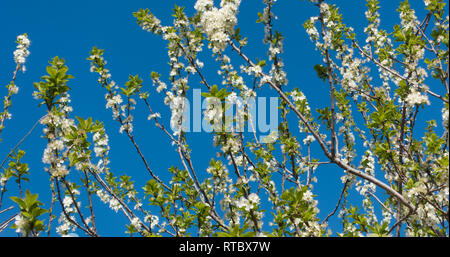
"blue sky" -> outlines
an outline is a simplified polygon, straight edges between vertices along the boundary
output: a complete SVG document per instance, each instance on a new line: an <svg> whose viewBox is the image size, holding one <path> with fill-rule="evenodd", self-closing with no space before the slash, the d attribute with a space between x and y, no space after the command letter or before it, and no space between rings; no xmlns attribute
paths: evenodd
<svg viewBox="0 0 450 257"><path fill-rule="evenodd" d="M27 72L18 74L16 84L20 87L19 94L13 96L12 120L8 121L1 135L0 154L1 160L44 113L44 108L38 108L38 103L32 96L34 89L32 83L39 81L49 60L55 56L64 58L74 79L69 82L72 105L74 109L73 116L90 117L104 122L110 139L110 156L112 170L118 174L129 174L136 183L136 188L141 188L149 177L134 148L124 135L118 133L118 124L112 120L111 111L105 109L104 90L96 83L97 75L89 72L89 63L86 59L94 45L105 50L105 55L113 80L122 86L130 74L139 76L144 79L144 87L151 93L150 100L152 107L164 117L169 118L168 108L164 106L162 97L153 89L149 75L151 71L161 72L166 79L169 70L165 40L142 30L136 23L132 13L140 8L149 8L165 25L172 22L171 14L174 4L186 6L188 13L192 13L194 0L183 0L148 1L140 0L118 1L97 0L61 1L55 0L25 1L3 0L0 4L0 64L0 84L5 85L10 81L15 66L12 53L16 46L14 42L17 35L27 32L31 41L31 54L27 60ZM279 1L273 11L278 17L273 26L285 36L283 57L288 75L289 89L299 87L307 97L312 109L326 106L328 102L323 100L328 93L326 85L316 77L313 66L321 62L321 58L310 41L302 26L303 22L318 12L308 1L290 1ZM148 120L144 106L139 105L135 114L136 119L135 130L136 139L153 169L164 178L168 168L173 165L181 167L176 153L170 143L156 127ZM40 195L40 200L48 207L50 196L47 174L43 171L42 156L46 143L41 136L43 128L39 126L22 145L21 149L27 151L24 161L29 163L32 183L27 183L23 186ZM248 37L249 44L244 50L251 59L264 58L267 48L262 42L264 26L255 23L258 13L263 11L262 1L244 0L240 9L238 26L244 36ZM342 186L340 179L344 172L332 166L319 169L318 179L314 191L319 197L320 217L324 217L334 208ZM209 161L214 155L214 149L211 144L211 135L203 133L193 133L188 139L194 151L192 155L198 170L206 169ZM100 234L106 236L124 235L125 225L113 226L125 222L124 215L108 215L114 213L97 201L99 212L97 221ZM344 21L360 33L365 25L365 1L333 1L338 3L344 16ZM400 19L394 10L398 7L398 1L381 1L381 26L390 31L393 24ZM216 84L221 84L212 62L208 60L209 50L203 55L205 75ZM418 7L417 16L423 18L423 2L411 1L413 7ZM340 229L335 217L330 220L333 230ZM11 228L2 235L16 235ZM5 95L6 89L2 86L0 94ZM0 221L10 215L2 214ZM7 201L3 206L7 207L12 204ZM267 90L263 94L275 94ZM12 188L8 197L16 190ZM196 79L191 87L198 88L195 84Z"/></svg>

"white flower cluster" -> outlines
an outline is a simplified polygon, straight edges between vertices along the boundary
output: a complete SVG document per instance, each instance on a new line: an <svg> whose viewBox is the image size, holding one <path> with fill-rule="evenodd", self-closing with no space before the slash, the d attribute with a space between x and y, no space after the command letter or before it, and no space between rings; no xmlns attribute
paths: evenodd
<svg viewBox="0 0 450 257"><path fill-rule="evenodd" d="M117 105L120 105L123 101L121 95L116 94L118 95L116 95L109 97L105 97L107 101L106 107L107 109L112 108ZM119 115L119 113L117 109L114 113L115 118L117 118Z"/></svg>
<svg viewBox="0 0 450 257"><path fill-rule="evenodd" d="M64 158L58 157L57 155L58 151L60 151L64 149L64 145L61 140L55 140L57 141L50 142L47 146L47 147L44 151L43 157L42 159L43 163L50 164L55 164L49 169L51 170L51 174L55 177L62 177L67 176L69 172L67 168L64 164Z"/></svg>
<svg viewBox="0 0 450 257"><path fill-rule="evenodd" d="M89 56L89 59L92 60L91 63L90 68L90 72L98 72L100 76L98 79L98 82L101 83L104 81L105 81L110 78L111 78L111 73L110 75L109 70L103 67L102 68L102 69L96 67L96 63L98 62L104 64L102 65L106 65L107 61L103 59L105 58L104 57L98 54L97 54ZM117 89L118 87L116 86L114 81L111 81L111 83L109 86L112 88Z"/></svg>
<svg viewBox="0 0 450 257"><path fill-rule="evenodd" d="M301 217L299 217L289 221L291 225L289 228L291 231L295 231L295 227L300 228L298 232L300 233L296 236L305 237L316 236L314 237L322 236L322 230L326 229L326 224L319 224L318 219L313 219L305 220ZM302 200L308 203L308 208L315 213L319 213L319 209L317 207L318 201L314 199L313 194L309 188L302 194ZM289 206L285 207L286 211L290 210Z"/></svg>
<svg viewBox="0 0 450 257"><path fill-rule="evenodd" d="M122 110L123 116L125 116L123 120L122 118L122 124L119 130L120 134L121 133L124 131L128 133L132 133L133 129L133 117L131 114L127 114L128 112L128 110L130 110L134 109L135 100L131 98L129 100L129 104L125 105L122 105Z"/></svg>
<svg viewBox="0 0 450 257"><path fill-rule="evenodd" d="M266 24L265 31L265 41L268 40L269 40L270 34L269 36L270 32L269 30L271 29L269 22L270 22L272 18L275 18L274 14L271 11L271 9L272 5L277 1L275 0L263 0L264 4L268 5L264 8L263 12L260 17L260 21Z"/></svg>
<svg viewBox="0 0 450 257"><path fill-rule="evenodd" d="M74 204L78 204L77 205L79 208L81 206L81 202L74 202L74 200L71 196L67 195L66 195L63 200L63 206L64 208L68 213L75 212L76 209L75 208ZM77 190L72 190L72 194L73 194L75 198L76 195L80 195L80 192Z"/></svg>
<svg viewBox="0 0 450 257"><path fill-rule="evenodd" d="M65 141L67 140L65 137L65 133L70 130L73 125L74 127L74 121L68 118L68 113L72 111L72 108L67 104L70 102L69 95L67 94L61 97L59 101L62 106L61 106L60 110L61 112L57 114L50 112L47 115L41 122L43 124L47 126L43 129L45 136L49 141L46 148L43 153L42 162L51 166L47 169L53 177L63 177L68 175L69 171L64 164L65 160L63 153L66 148Z"/></svg>
<svg viewBox="0 0 450 257"><path fill-rule="evenodd" d="M30 53L28 49L30 42L26 34L18 36L16 41L17 45L17 49L14 52L14 59L17 65L16 69L21 68L24 73L25 71L25 65L26 58ZM4 111L0 113L0 132L4 128L4 124L5 120L11 119L12 115L8 110L12 103L11 99L13 94L17 94L20 88L16 86L13 79L11 83L6 86L8 90L8 94L4 98Z"/></svg>
<svg viewBox="0 0 450 257"><path fill-rule="evenodd" d="M232 134L232 136L228 137L227 137L226 141L223 145L221 149L224 153L229 152L233 154L234 154L238 153L241 149L241 146L239 138L238 138Z"/></svg>
<svg viewBox="0 0 450 257"><path fill-rule="evenodd" d="M274 34L272 28L273 24L272 20L277 18L271 11L276 0L264 0L265 7L263 12L260 16L260 20L265 26L265 36L263 41L265 44L269 44L269 48L268 55L270 61L272 61L271 69L268 77L265 77L264 80L270 79L273 83L279 87L288 83L287 79L287 75L283 68L284 64L282 60L279 56L283 51L283 43L281 35L278 32ZM265 81L261 81L261 85L265 83Z"/></svg>
<svg viewBox="0 0 450 257"><path fill-rule="evenodd" d="M248 90L242 77L234 69L233 65L232 65L230 57L225 54L222 54L217 56L216 61L221 62L220 70L216 72L223 77L222 84L223 85L230 85L235 88L240 89L242 90L240 91Z"/></svg>
<svg viewBox="0 0 450 257"><path fill-rule="evenodd" d="M233 33L234 27L237 22L237 18L236 17L241 0L222 0L220 4L221 8L214 7L214 3L213 0L198 0L194 6L194 7L201 15L201 19L200 24L203 30L206 34L210 42L210 46L214 52L218 52L224 50L229 39L229 35Z"/></svg>
<svg viewBox="0 0 450 257"><path fill-rule="evenodd" d="M383 220L382 219L381 223L385 223L390 224L391 220L392 220L393 216L390 211L385 209L386 208L382 208L382 212Z"/></svg>
<svg viewBox="0 0 450 257"><path fill-rule="evenodd" d="M343 78L341 82L344 89L345 89L351 92L357 89L358 88L358 84L362 81L362 73L360 72L361 60L357 58L351 59L351 55L348 55L343 58L342 62L343 66L341 69L339 69L341 73Z"/></svg>
<svg viewBox="0 0 450 257"><path fill-rule="evenodd" d="M445 22L435 22L436 30L436 31L438 30L442 31L446 31L447 36L448 35L449 25L449 16L447 15L444 21ZM445 42L445 33L443 33L438 36L437 35L436 42L439 44Z"/></svg>
<svg viewBox="0 0 450 257"><path fill-rule="evenodd" d="M204 12L211 9L214 5L214 1L212 0L197 0L197 1L194 6L195 9L200 12Z"/></svg>
<svg viewBox="0 0 450 257"><path fill-rule="evenodd" d="M229 177L229 173L227 167L220 162L219 161L220 165L219 167L213 166L208 167L206 171L207 171L207 173L211 174L211 180L213 180L212 186L218 193L222 193L227 196L227 186L229 186L232 182L231 178ZM227 210L227 208L222 206L222 210ZM235 190L232 188L230 188L230 190Z"/></svg>
<svg viewBox="0 0 450 257"><path fill-rule="evenodd" d="M318 20L318 16L314 16L309 18L309 20L305 22L304 26L308 35L310 38L310 40L314 42L315 41L319 39L319 33L315 25L315 24Z"/></svg>
<svg viewBox="0 0 450 257"><path fill-rule="evenodd" d="M404 76L408 78L408 82L417 88L421 88L425 79L428 75L427 71L422 67L419 66L419 61L424 58L425 53L425 49L421 44L416 44L411 46L411 50L408 55L406 55L403 61L406 65ZM406 2L401 4L400 9L401 29L404 34L411 32L417 33L420 22L417 18L414 10L410 8L408 2ZM427 103L427 99L419 99L425 102L421 103Z"/></svg>
<svg viewBox="0 0 450 257"><path fill-rule="evenodd" d="M284 65L280 58L277 58L276 66L275 64L273 64L270 72L270 76L269 76L274 83L279 86L281 85L285 85L288 83L287 74L282 68ZM281 52L281 48L277 48L275 49L280 49ZM277 57L273 57L271 58L275 58Z"/></svg>
<svg viewBox="0 0 450 257"><path fill-rule="evenodd" d="M306 97L303 93L303 92L297 90L293 90L289 94L293 101L293 102L296 106L307 118L311 116L311 109L308 102ZM305 128L304 123L299 120L299 132L304 132L308 130L306 129L305 131Z"/></svg>
<svg viewBox="0 0 450 257"><path fill-rule="evenodd" d="M445 131L445 133L449 134L448 133L449 127L449 108L445 107L443 108L442 109L442 125Z"/></svg>
<svg viewBox="0 0 450 257"><path fill-rule="evenodd" d="M183 123L186 119L184 115L185 115L185 111L188 106L184 97L174 95L174 94L170 91L166 93L166 97L164 101L167 106L168 104L170 108L172 113L170 123L171 127L174 132L173 134L175 135L179 135L183 129Z"/></svg>
<svg viewBox="0 0 450 257"><path fill-rule="evenodd" d="M311 191L309 190L308 190L303 194L303 198L301 198L305 201L309 202L313 202L314 198L313 200L313 195Z"/></svg>
<svg viewBox="0 0 450 257"><path fill-rule="evenodd" d="M142 28L144 30L152 32L159 33L162 31L161 21L155 16L153 14L149 13L145 18L140 24L140 25Z"/></svg>
<svg viewBox="0 0 450 257"><path fill-rule="evenodd" d="M156 84L158 85L156 89L158 93L159 93L164 90L167 89L167 85L163 82Z"/></svg>
<svg viewBox="0 0 450 257"><path fill-rule="evenodd" d="M63 200L62 204L65 212L62 211L58 220L59 225L60 226L56 227L56 231L59 235L63 236L67 236L71 231L75 231L76 227L70 220L74 220L75 220L75 218L72 214L76 213L76 210L74 206L76 203L78 207L82 206L80 202L74 202L71 196L66 195ZM77 190L73 190L73 196L78 195L81 193ZM91 218L88 218L84 221L89 222L90 222ZM68 215L70 219L66 217L65 213Z"/></svg>
<svg viewBox="0 0 450 257"><path fill-rule="evenodd" d="M160 113L152 113L154 114L150 114L148 117L148 120L151 120L156 119L161 117Z"/></svg>
<svg viewBox="0 0 450 257"><path fill-rule="evenodd" d="M231 131L237 131L242 132L245 128L245 117L248 120L252 119L252 115L251 111L246 111L250 105L254 104L256 92L246 86L243 78L234 68L229 57L225 53L217 56L216 60L222 63L218 74L223 76L222 85L228 85L235 89L226 99L225 124L225 129L231 129ZM217 129L221 129L223 116L221 104L217 101L218 99L210 98L206 103L207 107L208 107L204 113L208 122L212 122ZM265 82L262 78L260 82L261 85L271 80L270 76L265 76ZM255 68L252 70L257 72L262 70ZM233 120L228 120L227 116L232 116ZM249 69L243 66L242 65L240 69ZM239 94L236 94L237 90L239 90ZM234 107L228 109L228 106ZM233 122L235 126L231 125Z"/></svg>
<svg viewBox="0 0 450 257"><path fill-rule="evenodd" d="M343 175L340 179L343 184L347 182L349 185L353 184L356 180L356 176L350 173L346 172L345 171L345 175Z"/></svg>
<svg viewBox="0 0 450 257"><path fill-rule="evenodd" d="M322 2L319 7L320 11L321 18L322 18L325 25L328 29L325 30L323 36L323 43L317 41L315 46L319 49L326 49L330 48L333 49L332 43L332 35L331 31L335 25L334 21L330 20L331 16L330 6L326 3Z"/></svg>
<svg viewBox="0 0 450 257"><path fill-rule="evenodd" d="M427 96L422 94L416 90L414 88L410 94L409 93L405 100L406 102L409 106L413 106L418 105L425 104L429 105L430 103Z"/></svg>
<svg viewBox="0 0 450 257"><path fill-rule="evenodd" d="M368 26L363 30L368 36L364 48L368 53L374 48L374 54L379 56L381 65L387 68L391 68L393 64L393 60L384 56L386 55L386 52L388 56L394 56L395 54L393 48L391 39L388 37L388 33L386 31L379 29L380 21L380 16L377 10L378 8L377 3L373 2L368 2L369 10L365 12L366 17L369 22ZM381 67L380 66L378 70L380 79L383 81L383 87L389 90L389 81L392 75L391 73ZM381 56L380 53L384 53Z"/></svg>
<svg viewBox="0 0 450 257"><path fill-rule="evenodd" d="M13 223L17 226L16 231L16 233L22 234L26 231L24 229L27 224L28 224L28 220L21 214L18 214L15 218L15 223Z"/></svg>
<svg viewBox="0 0 450 257"><path fill-rule="evenodd" d="M269 49L269 55L272 59L273 57L274 56L279 54L283 51L281 47L278 47L271 45Z"/></svg>
<svg viewBox="0 0 450 257"><path fill-rule="evenodd" d="M408 30L410 29L414 31L418 30L417 29L417 26L421 24L420 23L417 18L415 14L415 11L408 6L410 5L406 2L404 6L400 8L400 14L401 24L404 30Z"/></svg>
<svg viewBox="0 0 450 257"><path fill-rule="evenodd" d="M253 75L255 77L259 77L263 75L262 72L262 67L259 65L253 65L247 66L241 65L240 68L243 73L247 73L249 75ZM266 77L265 79L267 79Z"/></svg>
<svg viewBox="0 0 450 257"><path fill-rule="evenodd" d="M301 102L305 100L306 100L306 99L305 95L301 92L296 91L292 91L290 95L291 95L291 96L295 103L296 102Z"/></svg>
<svg viewBox="0 0 450 257"><path fill-rule="evenodd" d="M308 145L315 141L315 140L314 136L310 135L309 135L304 139L303 140L303 144Z"/></svg>
<svg viewBox="0 0 450 257"><path fill-rule="evenodd" d="M120 121L122 125L121 126L119 130L121 134L123 131L127 131L132 132L133 127L131 121L132 123L132 116L128 114L127 110L130 106L126 104L121 105L123 102L121 95L111 91L111 92L106 93L105 97L106 101L107 101L106 106L107 109L111 109L113 114L113 118ZM115 83L111 81L111 84L115 85ZM131 104L131 109L134 108ZM133 101L130 103L134 103L134 99Z"/></svg>
<svg viewBox="0 0 450 257"><path fill-rule="evenodd" d="M375 172L375 159L371 151L366 151L366 153L362 158L361 162L362 170L369 175L374 176ZM362 183L358 180L356 184L356 189L362 196L366 196L367 192L375 193L376 191L376 185L366 180Z"/></svg>
<svg viewBox="0 0 450 257"><path fill-rule="evenodd" d="M104 128L102 131L97 131L99 132L94 133L93 137L94 145L94 151L97 157L103 156L108 154L109 149L108 140L108 135L104 132Z"/></svg>
<svg viewBox="0 0 450 257"><path fill-rule="evenodd" d="M214 97L207 97L204 102L205 108L203 112L205 121L207 121L210 126L211 124L212 130L217 131L222 131L223 125L223 118L224 114L223 109L221 103L219 99Z"/></svg>
<svg viewBox="0 0 450 257"><path fill-rule="evenodd" d="M100 189L96 191L97 196L100 198L103 203L109 203L109 207L116 212L121 208L121 204L120 203L115 197L111 197L108 193L101 189Z"/></svg>
<svg viewBox="0 0 450 257"><path fill-rule="evenodd" d="M437 215L436 210L434 206L428 202L426 203L422 203L417 206L417 213L415 218L420 220L420 223L423 225L433 227L438 226L442 223L441 222L439 218L439 215Z"/></svg>
<svg viewBox="0 0 450 257"><path fill-rule="evenodd" d="M232 92L226 99L226 105L231 105L230 109L226 111L226 116L232 116L230 121L226 120L226 129L230 128L232 130L230 131L240 132L244 131L245 127L245 117L246 117L250 116L249 112L246 110L246 106L248 106L248 103L250 99L248 97L245 101L234 92ZM229 113L230 111L235 113Z"/></svg>
<svg viewBox="0 0 450 257"><path fill-rule="evenodd" d="M369 35L368 36L365 43L369 43L373 42L375 46L373 47L377 49L376 51L380 51L378 50L383 47L386 43L390 44L391 42L390 38L387 37L384 32L379 30L380 20L380 16L377 10L377 7L375 3L372 2L368 4L369 10L365 11L366 18L370 21L367 27L365 27L364 32Z"/></svg>
<svg viewBox="0 0 450 257"><path fill-rule="evenodd" d="M88 59L91 60L91 72L95 72L99 74L98 83L100 83L103 87L107 89L107 93L105 95L106 105L106 109L111 108L113 114L113 118L121 123L121 126L119 130L120 133L126 132L127 133L132 133L133 129L133 117L130 112L135 109L136 101L130 96L126 98L124 102L121 95L118 93L119 89L118 85L111 79L111 75L108 69L105 68L106 62L102 55L102 50L99 53L91 55Z"/></svg>
<svg viewBox="0 0 450 257"><path fill-rule="evenodd" d="M347 233L354 235L356 237L362 237L363 235L356 227L354 223L348 222L349 223L345 223L343 231L343 233L341 234L338 233L338 235L343 235Z"/></svg>
<svg viewBox="0 0 450 257"><path fill-rule="evenodd" d="M137 217L135 217L131 219L131 225L133 225L134 226L136 230L140 231L142 228L142 224L141 220Z"/></svg>
<svg viewBox="0 0 450 257"><path fill-rule="evenodd" d="M148 215L146 216L145 216L144 220L145 222L149 222L150 224L150 228L153 229L159 222L159 217L155 215Z"/></svg>
<svg viewBox="0 0 450 257"><path fill-rule="evenodd" d="M129 112L135 108L136 101L131 97L127 99L125 104L121 95L116 92L110 91L105 95L106 102L107 100L106 107L107 109L111 108L113 114L113 118L120 121L121 125L119 132L121 133L125 132L130 133L133 131L133 117ZM118 89L113 80L109 85L113 85L114 89Z"/></svg>
<svg viewBox="0 0 450 257"><path fill-rule="evenodd" d="M247 198L243 197L240 197L240 199L236 201L236 207L240 209L244 209L247 213L248 212L257 208L258 204L259 206L260 199L258 195L254 193L251 193Z"/></svg>
<svg viewBox="0 0 450 257"><path fill-rule="evenodd" d="M20 66L23 72L25 72L26 68L25 66L26 58L29 56L30 52L28 49L31 43L26 34L21 35L17 36L17 48L14 52L14 59L16 63L16 64Z"/></svg>
<svg viewBox="0 0 450 257"><path fill-rule="evenodd" d="M13 94L17 94L19 90L19 89L15 84L12 84L8 85L8 90ZM10 105L7 103L5 103L5 105Z"/></svg>
<svg viewBox="0 0 450 257"><path fill-rule="evenodd" d="M6 189L4 188L6 184L6 183L8 180L8 178L3 175L5 174L0 174L0 192L4 192L2 191Z"/></svg>
<svg viewBox="0 0 450 257"><path fill-rule="evenodd" d="M228 171L226 167L227 166L221 165L220 168L212 167L208 167L206 170L208 173L214 176L221 177L226 174L228 174Z"/></svg>

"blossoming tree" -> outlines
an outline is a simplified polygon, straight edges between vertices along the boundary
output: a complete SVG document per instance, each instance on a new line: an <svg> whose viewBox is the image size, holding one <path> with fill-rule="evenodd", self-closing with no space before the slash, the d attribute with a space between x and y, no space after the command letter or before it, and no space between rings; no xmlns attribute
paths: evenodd
<svg viewBox="0 0 450 257"><path fill-rule="evenodd" d="M128 218L127 233L149 236L448 236L449 142L448 126L449 98L449 39L447 3L442 0L424 0L426 16L419 18L406 0L401 2L397 10L401 22L388 31L380 28L379 0L367 0L365 16L368 22L363 35L357 35L353 28L344 23L339 8L322 0L311 0L309 4L316 6L317 14L304 22L304 29L322 57L322 64L311 64L327 89L327 107L312 110L302 89L289 84L283 62L283 35L276 30L275 0L262 0L265 7L258 15L257 23L263 24L265 34L263 42L268 54L263 58L246 54L247 41L236 24L241 0L221 0L219 5L212 0L196 0L193 14L189 16L183 7L175 6L173 25L164 25L146 8L133 13L141 29L160 36L167 42L170 74L163 74L153 71L150 78L156 89L144 88L142 78L130 75L128 81L122 86L115 83L103 56L104 50L94 47L90 53L91 72L98 74L98 85L105 90L106 108L112 110L112 119L120 125L119 133L128 139L137 152L136 158L143 163L149 179L143 189L135 188L132 176L116 176L109 160L108 134L103 123L89 118L72 117L70 102L70 76L64 59L57 57L52 59L41 81L34 83L34 95L45 114L40 120L47 144L42 157L49 180L52 198L48 207L38 200L38 195L22 189L23 181L27 181L29 166L21 160L26 152L18 149L25 138L14 147L2 162L0 208L0 215L15 208L18 213L1 221L0 232L11 226L22 236L40 236L54 231L63 236L79 233L88 236L100 236L93 197L98 197L119 215ZM198 77L208 99L204 113L207 124L212 127L213 141L217 153L206 170L198 170L189 143L190 134L181 126L185 120L186 96L193 89L189 79ZM138 101L148 109L148 119L158 128L179 157L178 164L169 169L171 179L162 178L163 171L152 169L152 158L143 153L137 137L133 133L133 111ZM276 130L262 140L254 133L248 136L238 129L219 129L231 123L238 127L240 119L254 125L249 103L266 87L278 98L281 118ZM341 179L341 194L336 196L336 206L327 216L319 217L318 197L314 191L314 185L322 182L314 175L330 165L336 166L346 174ZM17 50L13 53L16 66L0 116L0 134L11 117L9 108L18 89L14 82L19 70L24 71L30 41L25 33L17 37ZM209 51L213 60L219 64L220 87L205 77L206 66L199 57L201 51ZM161 95L171 112L170 121L158 113L147 96L155 92ZM9 197L18 205L6 208L2 205L8 187L19 187L19 195ZM423 121L417 119L419 113L437 109L442 111L436 118ZM343 228L338 231L331 230L328 221L334 215L338 216ZM358 194L364 199L359 203L348 201L350 194ZM224 113L234 106L236 113L230 120ZM83 207L80 202L81 196L89 200ZM310 151L315 144L321 152Z"/></svg>

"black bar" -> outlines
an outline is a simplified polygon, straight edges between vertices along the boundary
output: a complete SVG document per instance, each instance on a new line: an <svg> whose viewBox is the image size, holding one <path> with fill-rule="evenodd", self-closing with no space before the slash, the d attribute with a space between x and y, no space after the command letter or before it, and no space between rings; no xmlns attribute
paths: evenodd
<svg viewBox="0 0 450 257"><path fill-rule="evenodd" d="M188 256L256 256L260 257L273 256L285 256L279 254L288 253L290 257L297 256L323 255L329 253L333 256L340 255L373 254L381 256L390 255L396 252L404 254L410 251L415 254L420 249L428 251L443 249L448 246L449 238L324 238L280 238L276 237L238 238L198 238L194 237L180 238L121 238L106 237L102 238L0 238L0 247L7 250L10 245L14 251L22 252L32 250L37 253L43 250L44 254L50 250L56 252L92 256L93 251L105 256L109 253L119 257L123 252L126 257L140 253L139 256L161 256L165 257ZM15 248L12 244L16 244L20 248Z"/></svg>

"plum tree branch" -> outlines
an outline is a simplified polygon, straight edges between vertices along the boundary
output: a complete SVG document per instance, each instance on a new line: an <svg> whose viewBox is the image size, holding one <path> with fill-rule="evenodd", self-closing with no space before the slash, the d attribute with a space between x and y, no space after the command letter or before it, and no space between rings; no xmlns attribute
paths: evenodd
<svg viewBox="0 0 450 257"><path fill-rule="evenodd" d="M331 154L323 140L316 130L313 129L312 126L303 115L288 98L270 79L267 83L274 89L275 89L282 99L285 101L298 117L305 125L315 138L318 142L324 153L330 160L332 162L351 174L373 183L379 187L383 189L393 197L397 199L401 202L411 210L415 209L413 205L402 195L388 185L377 179L376 178L357 169L344 162ZM255 64L231 41L228 41L229 45L250 65L254 68ZM261 72L260 76L265 76L265 74Z"/></svg>

